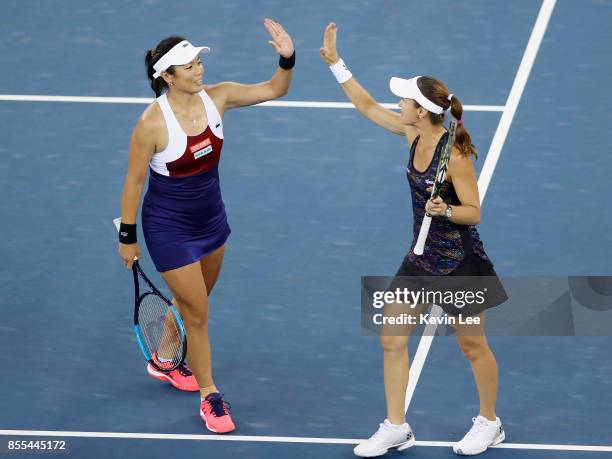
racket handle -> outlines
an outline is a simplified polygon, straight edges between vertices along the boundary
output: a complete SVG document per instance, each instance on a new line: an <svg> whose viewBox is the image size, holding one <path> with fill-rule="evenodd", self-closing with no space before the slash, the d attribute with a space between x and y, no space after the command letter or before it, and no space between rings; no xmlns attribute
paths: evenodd
<svg viewBox="0 0 612 459"><path fill-rule="evenodd" d="M423 219L418 238L415 246L413 251L415 255L421 256L423 253L425 244L428 234L430 226L432 219L432 217L426 214Z"/></svg>

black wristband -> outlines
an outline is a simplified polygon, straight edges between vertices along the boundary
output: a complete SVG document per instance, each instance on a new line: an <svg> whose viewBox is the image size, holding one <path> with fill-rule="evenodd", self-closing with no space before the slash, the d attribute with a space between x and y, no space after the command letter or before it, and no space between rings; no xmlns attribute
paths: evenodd
<svg viewBox="0 0 612 459"><path fill-rule="evenodd" d="M293 53L289 58L285 58L285 57L281 55L279 59L279 65L282 69L287 70L288 70L292 69L295 65L295 60L296 56L295 49Z"/></svg>
<svg viewBox="0 0 612 459"><path fill-rule="evenodd" d="M137 242L137 229L136 231L137 225L135 224L129 224L121 223L119 233L119 242L123 244L133 244Z"/></svg>

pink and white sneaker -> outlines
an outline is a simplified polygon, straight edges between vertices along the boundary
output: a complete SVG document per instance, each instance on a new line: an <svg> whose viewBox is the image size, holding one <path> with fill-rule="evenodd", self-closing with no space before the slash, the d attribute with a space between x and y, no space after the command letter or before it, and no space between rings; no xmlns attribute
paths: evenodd
<svg viewBox="0 0 612 459"><path fill-rule="evenodd" d="M159 380L168 382L178 389L185 391L199 391L199 385L197 382L195 377L189 367L184 362L175 369L170 371L161 371L152 366L149 362L147 366L147 371L149 375ZM156 363L163 369L164 363L156 360ZM154 359L158 358L154 355Z"/></svg>
<svg viewBox="0 0 612 459"><path fill-rule="evenodd" d="M231 405L223 400L222 395L216 392L210 394L203 400L201 400L200 415L208 430L217 433L227 433L236 429L229 413Z"/></svg>

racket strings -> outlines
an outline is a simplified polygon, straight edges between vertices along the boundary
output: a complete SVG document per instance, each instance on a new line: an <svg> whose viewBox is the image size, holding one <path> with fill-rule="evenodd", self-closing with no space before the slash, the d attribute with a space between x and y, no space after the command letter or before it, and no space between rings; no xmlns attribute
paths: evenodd
<svg viewBox="0 0 612 459"><path fill-rule="evenodd" d="M138 320L142 337L146 348L150 355L154 356L156 361L161 368L165 367L174 368L181 361L183 347L182 334L179 326L172 311L164 300L157 295L151 293L144 296L140 302L138 314Z"/></svg>

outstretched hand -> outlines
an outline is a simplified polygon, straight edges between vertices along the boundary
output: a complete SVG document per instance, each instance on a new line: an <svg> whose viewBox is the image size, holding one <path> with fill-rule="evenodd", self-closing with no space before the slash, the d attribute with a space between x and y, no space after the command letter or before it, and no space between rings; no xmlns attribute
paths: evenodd
<svg viewBox="0 0 612 459"><path fill-rule="evenodd" d="M294 46L290 36L283 28L280 24L266 17L264 24L271 37L271 40L267 42L274 48L277 53L286 58L289 58L294 52Z"/></svg>
<svg viewBox="0 0 612 459"><path fill-rule="evenodd" d="M329 65L335 64L340 58L336 46L337 27L335 23L329 23L324 32L323 43L323 47L320 48L320 54L323 60Z"/></svg>

